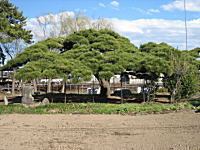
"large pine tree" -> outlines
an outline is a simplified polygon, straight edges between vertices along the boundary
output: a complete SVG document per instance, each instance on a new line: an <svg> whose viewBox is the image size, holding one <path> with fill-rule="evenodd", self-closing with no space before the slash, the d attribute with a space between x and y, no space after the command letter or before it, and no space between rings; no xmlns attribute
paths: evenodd
<svg viewBox="0 0 200 150"><path fill-rule="evenodd" d="M5 58L5 54L3 50L2 44L10 43L14 40L19 39L23 40L26 43L30 43L32 38L31 31L29 31L24 28L26 25L26 20L27 18L23 16L23 12L18 11L18 7L11 3L7 0L0 0L0 55L1 63L4 63ZM8 51L7 54L9 51L8 49Z"/></svg>

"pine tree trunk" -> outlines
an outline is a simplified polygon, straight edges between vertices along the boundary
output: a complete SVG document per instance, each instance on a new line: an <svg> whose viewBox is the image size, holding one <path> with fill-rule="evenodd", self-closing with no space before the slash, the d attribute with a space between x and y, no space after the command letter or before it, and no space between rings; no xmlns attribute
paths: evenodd
<svg viewBox="0 0 200 150"><path fill-rule="evenodd" d="M11 90L12 95L15 95L15 78L16 72L16 68L13 68L13 72L12 85L12 92Z"/></svg>
<svg viewBox="0 0 200 150"><path fill-rule="evenodd" d="M47 91L47 93L51 93L51 85L52 79L50 77L48 80Z"/></svg>
<svg viewBox="0 0 200 150"><path fill-rule="evenodd" d="M109 97L110 95L110 84L108 80L102 79L98 77L100 76L96 75L95 76L99 82L100 88L101 86L100 95L103 97Z"/></svg>

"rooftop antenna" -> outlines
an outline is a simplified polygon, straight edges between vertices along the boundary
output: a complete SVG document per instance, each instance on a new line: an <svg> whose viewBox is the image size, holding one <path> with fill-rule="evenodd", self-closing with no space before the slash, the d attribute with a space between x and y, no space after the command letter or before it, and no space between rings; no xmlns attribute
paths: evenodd
<svg viewBox="0 0 200 150"><path fill-rule="evenodd" d="M184 0L184 12L185 16L184 14L185 20L185 31L186 45L186 50L188 50L188 37L187 24L187 15L186 4L186 0Z"/></svg>

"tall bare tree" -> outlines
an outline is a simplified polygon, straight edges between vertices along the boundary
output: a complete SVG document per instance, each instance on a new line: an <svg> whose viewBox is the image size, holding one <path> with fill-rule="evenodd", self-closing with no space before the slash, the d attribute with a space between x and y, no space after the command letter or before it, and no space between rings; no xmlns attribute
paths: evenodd
<svg viewBox="0 0 200 150"><path fill-rule="evenodd" d="M111 22L103 18L98 18L100 19L95 20L92 24L91 28L94 29L99 30L103 29L107 29L112 30L113 28L113 26Z"/></svg>
<svg viewBox="0 0 200 150"><path fill-rule="evenodd" d="M41 38L40 39L40 40L44 40L48 38L49 38L49 26L50 26L52 21L50 20L52 19L50 14L42 16L40 16L36 18L36 20L40 29L41 29L42 33L38 33L33 31L36 36Z"/></svg>
<svg viewBox="0 0 200 150"><path fill-rule="evenodd" d="M107 20L103 18L95 19L94 20L88 17L82 12L79 12L81 11L73 13L63 12L57 15L50 14L43 16L37 17L36 21L39 29L42 33L38 33L33 31L36 37L42 40L49 38L61 37L65 37L72 33L87 29L94 29L98 30L105 29L112 29L112 23Z"/></svg>

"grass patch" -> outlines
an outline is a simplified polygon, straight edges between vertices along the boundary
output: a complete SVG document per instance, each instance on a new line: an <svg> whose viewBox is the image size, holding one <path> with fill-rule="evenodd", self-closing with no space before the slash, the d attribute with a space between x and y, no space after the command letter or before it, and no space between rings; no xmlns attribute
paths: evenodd
<svg viewBox="0 0 200 150"><path fill-rule="evenodd" d="M121 114L142 113L159 113L169 111L177 111L184 108L188 109L192 109L192 105L186 102L185 103L171 104L164 104L152 102L151 103L137 104L132 104L128 103L122 104L118 104L98 103L69 103L65 104L61 103L56 103L47 105L43 105L35 107L28 107L28 108L21 105L16 105L0 106L0 114L10 114L14 113L23 114L68 114L72 113L83 114Z"/></svg>

